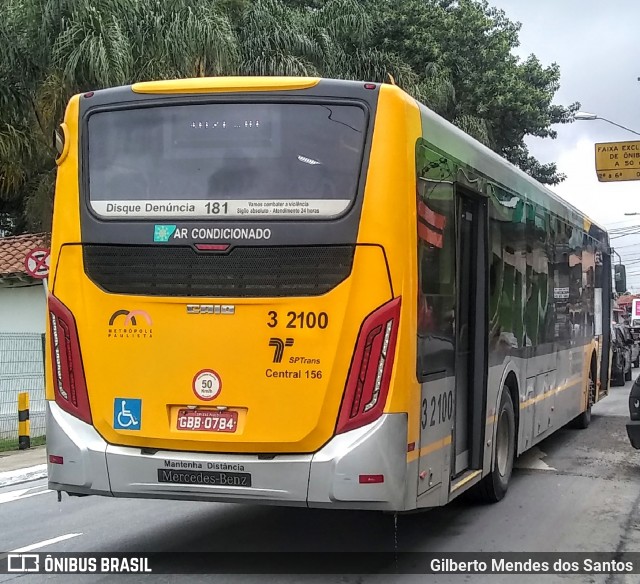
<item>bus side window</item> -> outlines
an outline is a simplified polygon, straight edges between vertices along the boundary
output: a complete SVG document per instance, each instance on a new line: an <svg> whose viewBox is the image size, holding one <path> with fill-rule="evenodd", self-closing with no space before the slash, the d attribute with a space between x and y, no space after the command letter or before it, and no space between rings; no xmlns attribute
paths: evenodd
<svg viewBox="0 0 640 584"><path fill-rule="evenodd" d="M430 181L424 181L425 188L418 197L418 271L419 275L418 306L418 368L419 376L438 374L449 376L454 374L455 342L455 302L456 298L455 281L456 276L454 195L453 186L449 183L434 183Z"/></svg>

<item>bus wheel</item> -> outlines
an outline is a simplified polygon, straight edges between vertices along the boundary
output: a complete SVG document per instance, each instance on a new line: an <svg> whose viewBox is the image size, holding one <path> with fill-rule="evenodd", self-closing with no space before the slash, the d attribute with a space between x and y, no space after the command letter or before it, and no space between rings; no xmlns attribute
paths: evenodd
<svg viewBox="0 0 640 584"><path fill-rule="evenodd" d="M588 406L586 410L573 419L570 425L572 428L581 429L586 429L590 425L591 419L591 409L595 399L595 384L593 378L593 374L590 370L588 381Z"/></svg>
<svg viewBox="0 0 640 584"><path fill-rule="evenodd" d="M509 389L505 385L503 389L497 419L497 423L493 465L492 471L478 484L477 491L480 500L486 503L495 503L503 499L506 494L513 467L515 450L515 420L514 407Z"/></svg>

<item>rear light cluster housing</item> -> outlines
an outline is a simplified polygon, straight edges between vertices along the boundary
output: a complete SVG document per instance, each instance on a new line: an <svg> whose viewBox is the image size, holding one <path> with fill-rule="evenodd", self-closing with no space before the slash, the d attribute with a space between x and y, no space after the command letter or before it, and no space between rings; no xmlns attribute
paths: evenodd
<svg viewBox="0 0 640 584"><path fill-rule="evenodd" d="M382 306L368 316L363 323L357 339L353 357L337 422L336 433L340 434L363 426L372 422L379 418L383 411L386 403L393 365L400 315L401 298L399 297Z"/></svg>
<svg viewBox="0 0 640 584"><path fill-rule="evenodd" d="M48 300L52 369L55 401L58 406L70 414L89 424L92 420L84 372L76 323L71 311L54 296L50 294Z"/></svg>

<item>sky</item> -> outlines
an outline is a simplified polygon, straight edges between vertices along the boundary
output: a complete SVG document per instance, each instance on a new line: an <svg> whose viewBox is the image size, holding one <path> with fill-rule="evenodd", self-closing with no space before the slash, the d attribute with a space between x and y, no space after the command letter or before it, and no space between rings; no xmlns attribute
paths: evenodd
<svg viewBox="0 0 640 584"><path fill-rule="evenodd" d="M640 38L640 0L621 0L609 3L598 0L489 0L489 4L504 10L510 21L521 22L520 45L515 52L522 59L534 53L543 65L558 64L561 72L560 87L553 102L564 105L580 101L582 111L594 114L640 132L640 54L638 42ZM601 120L592 120L556 125L557 140L530 138L526 140L532 154L542 162L556 162L560 172L568 176L564 182L552 188L557 194L610 230L630 226L637 226L640 233L640 181L600 183L596 177L594 143L636 140L640 137ZM613 231L610 235L612 245L620 255L627 268L629 287L640 294L640 234L621 237ZM638 212L636 217L623 214Z"/></svg>

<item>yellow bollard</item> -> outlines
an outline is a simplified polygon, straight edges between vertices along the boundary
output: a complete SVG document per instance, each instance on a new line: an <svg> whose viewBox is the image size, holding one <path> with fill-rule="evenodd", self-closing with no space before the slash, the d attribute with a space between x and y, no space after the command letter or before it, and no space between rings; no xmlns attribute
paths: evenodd
<svg viewBox="0 0 640 584"><path fill-rule="evenodd" d="M22 392L18 394L18 423L19 445L19 449L22 450L30 448L30 431L29 408L29 396L28 392Z"/></svg>

